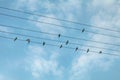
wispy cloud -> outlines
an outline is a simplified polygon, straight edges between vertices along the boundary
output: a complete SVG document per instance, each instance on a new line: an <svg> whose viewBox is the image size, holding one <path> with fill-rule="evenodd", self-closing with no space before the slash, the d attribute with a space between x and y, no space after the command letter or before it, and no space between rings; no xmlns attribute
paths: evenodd
<svg viewBox="0 0 120 80"><path fill-rule="evenodd" d="M61 27L57 27L52 25L45 24L38 23L34 24L42 31L53 33L59 34L60 33L64 34L65 30L65 29ZM62 24L59 22L59 21L51 19L45 18L47 19L43 18L38 18L39 21L41 21L55 24L60 25ZM56 18L55 17L54 15L45 15L48 16Z"/></svg>
<svg viewBox="0 0 120 80"><path fill-rule="evenodd" d="M53 17L58 18L70 20L79 20L80 13L82 1L78 0L74 1L75 0L68 0L66 1L62 0L58 0L59 4L53 3L51 1L47 0L42 1L36 0L18 0L18 5L19 3L20 8L26 8L26 9L34 12L37 11L41 10L41 13L42 11L44 15ZM89 5L87 5L87 9L89 13L93 13L90 19L91 24L104 28L115 29L115 30L120 29L119 24L120 26L120 15L119 17L120 11L119 6L117 0L116 1L114 0L92 0L91 2L85 3ZM59 68L59 62L57 62L56 57L59 57L53 53L49 53L52 55L51 56L47 56L48 52L45 51L44 48L42 48L38 46L29 46L27 58L26 57L27 62L27 66L26 66L33 76L37 78L41 77L41 75L44 76L44 74L51 74L55 76L62 76L63 70L61 65ZM74 59L73 60L71 68L69 72L70 74L68 78L70 79L68 80L81 80L79 79L86 80L90 80L90 71L94 70L95 69L99 69L103 71L105 71L109 70L113 62L115 61L116 57L109 57L106 55L102 55L94 53L90 53L92 54L82 55L80 55ZM54 33L64 33L67 31L63 28L60 28L53 26L37 23L31 23L33 24L42 31ZM114 39L112 37L108 37L100 35L92 35L91 39L97 41L101 41L105 42L112 43ZM31 19L31 17L34 19L46 22L54 23L59 25L63 25L63 23L62 22L50 19L46 19L46 18L30 16ZM103 44L94 43L90 42L86 42L85 44L94 45L96 46L110 48L114 46L110 46ZM91 26L91 30L101 33L106 33L106 31L104 30L95 29L92 27ZM98 49L89 49L91 50L95 50L99 52L101 50L102 50L103 52L114 53L107 50ZM111 34L111 32L107 30L107 34ZM115 44L119 43L119 40L116 40ZM118 35L118 33L114 32L114 35ZM85 49L84 45L82 48ZM107 26L105 25L109 25L109 27ZM111 27L114 26L116 27Z"/></svg>
<svg viewBox="0 0 120 80"><path fill-rule="evenodd" d="M8 28L2 27L0 25L0 30L4 31L8 31Z"/></svg>
<svg viewBox="0 0 120 80"><path fill-rule="evenodd" d="M28 55L26 59L26 65L27 63L26 67L31 73L33 76L33 77L38 78L40 78L44 76L44 75L48 75L49 74L53 76L55 76L61 78L62 74L62 68L63 67L59 66L59 64L56 59L57 55L56 54L58 53L49 53L51 52L47 53L46 53L44 49L38 46L29 46L29 47L28 51L29 49L28 53L27 51Z"/></svg>
<svg viewBox="0 0 120 80"><path fill-rule="evenodd" d="M99 8L99 10L91 19L91 23L97 26L100 26L102 28L107 28L113 30L119 30L120 29L119 24L120 26L120 20L117 18L120 18L119 13L120 13L120 9L118 4L117 6L117 1L113 0L110 0L110 3L109 2L109 0L107 4L106 2L107 5L108 3L111 5L106 6L109 7L107 6L111 7L109 9L105 7L104 8L100 7L102 8ZM104 40L104 42L114 43L113 42L115 43L113 44L118 44L119 43L119 39L116 38L116 42L112 41L115 39L113 37L109 37L103 36L98 40ZM102 30L96 30L100 33L103 33L112 35L119 36L118 33L119 32L114 32ZM110 48L110 46L106 45L106 47ZM102 4L104 1L101 1ZM95 34L96 38L99 38L96 36ZM105 45L102 46L105 47ZM111 47L113 47L112 45ZM98 7L97 8L98 10Z"/></svg>
<svg viewBox="0 0 120 80"><path fill-rule="evenodd" d="M23 8L28 10L33 11L37 10L37 2L40 0L17 0L16 3L16 7L14 8L19 8L19 9ZM15 6L15 5L14 4L14 6Z"/></svg>
<svg viewBox="0 0 120 80"><path fill-rule="evenodd" d="M73 61L73 64L71 70L72 70L71 73L72 77L71 75L70 80L80 80L78 79L87 80L91 80L90 77L91 71L96 69L100 69L101 71L105 71L109 70L112 64L117 58L118 57L114 57L105 55L101 55L94 53L90 53L87 55L81 55ZM100 26L102 28L107 28L115 30L118 30L120 27L117 25L120 25L119 23L120 23L118 18L120 17L119 14L120 9L119 8L117 4L115 3L118 3L114 0L105 0L107 1L102 0L98 1L99 0L94 0L87 4L91 6L88 6L88 11L89 9L91 14L92 13L94 9L95 10L93 14L94 14L91 18L91 24L98 26ZM118 44L119 42L118 38L117 40L116 38L116 42L112 41L115 39L112 37L108 37L101 35L93 35L92 40L99 41L101 41L111 43L115 42L114 43ZM87 44L94 45L96 46L109 48L113 48L113 46L109 46L104 44L100 44L88 42L85 43ZM109 51L110 50L94 49L90 49L93 50L100 52L98 51L102 50L104 52L118 54L117 52ZM111 32L104 30L96 29L96 32L103 33L111 34ZM114 32L113 31L112 33L114 33L114 35L118 36L118 33ZM95 31L94 27L91 27L92 30ZM108 8L109 6L109 10ZM116 27L113 27L114 26Z"/></svg>
<svg viewBox="0 0 120 80"><path fill-rule="evenodd" d="M87 80L91 80L91 77L90 76L92 72L92 70L98 70L98 69L102 71L106 71L109 70L110 66L112 65L113 59L111 58L106 58L109 56L105 57L104 55L99 55L95 53L96 54L91 54L85 55L87 54L79 56L79 58L76 58L73 62L70 73L70 75L69 79L72 80L80 80L78 79Z"/></svg>
<svg viewBox="0 0 120 80"><path fill-rule="evenodd" d="M79 15L80 17L81 4L80 6L81 2L82 1L76 0L77 1L70 0L66 0L68 1L61 0L54 2L54 3L49 0L40 1L38 0L18 0L17 5L18 7L22 9L26 9L37 13L43 14L43 15L52 17L57 18L69 20L75 20L77 21ZM57 33L61 33L63 34L67 31L63 28L57 27L53 25L49 25L41 23L34 23L35 26L42 31L51 32ZM52 23L59 25L66 25L63 22L56 20L46 18L33 16L30 16L30 18L45 22ZM76 9L78 10L73 10Z"/></svg>

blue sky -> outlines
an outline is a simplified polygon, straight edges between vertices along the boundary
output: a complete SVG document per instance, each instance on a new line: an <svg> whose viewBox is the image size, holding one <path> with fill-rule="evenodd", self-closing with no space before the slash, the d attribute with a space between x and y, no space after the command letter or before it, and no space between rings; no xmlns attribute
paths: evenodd
<svg viewBox="0 0 120 80"><path fill-rule="evenodd" d="M78 40L63 38L64 37L58 38L57 36L47 35L42 34L28 31L14 29L12 28L8 28L0 26L0 31L6 31L23 34L41 37L44 38L54 39L60 41L64 41L68 40L71 42L78 43L82 44L83 46L74 45L70 44L68 45L64 45L62 49L60 49L57 47L53 47L45 45L44 47L39 44L35 44L33 43L27 44L27 42L16 41L0 38L0 80L120 80L120 57L118 57L111 55L99 54L91 52L87 53L83 51L74 52L74 50L65 49L64 46L76 47L77 46L81 49L85 49L89 48L94 51L98 51L102 50L104 52L112 54L120 54L119 52L111 51L110 51L106 49L99 49L91 47L87 47L83 45L89 45L105 48L119 50L120 46L115 46L97 43L95 43L87 41ZM102 28L106 28L114 30L120 30L120 1L118 0L0 0L0 6L9 8L22 10L40 14L47 16L73 21L90 24L101 27ZM91 34L86 32L85 33L81 33L80 31L73 30L46 24L23 20L0 15L0 24L2 24L20 27L20 28L24 28L46 32L59 34L81 38L87 39L89 40L100 41L115 44L120 44L120 38L109 37L107 36L95 34ZM110 31L99 29L92 27L88 27L81 25L74 24L52 19L41 17L26 14L17 12L0 9L0 13L3 13L11 15L19 16L36 20L67 26L81 29L84 28L87 30L117 36L119 36L119 33L117 32ZM15 35L2 33L0 32L0 36L6 36L14 38L16 36L21 39L25 39L29 38L34 41L42 42L44 41L51 44L60 45L61 43L54 42L37 39Z"/></svg>

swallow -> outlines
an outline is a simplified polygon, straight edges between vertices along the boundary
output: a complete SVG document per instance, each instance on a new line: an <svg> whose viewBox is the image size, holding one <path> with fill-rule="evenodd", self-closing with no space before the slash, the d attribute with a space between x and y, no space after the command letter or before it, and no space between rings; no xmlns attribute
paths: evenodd
<svg viewBox="0 0 120 80"><path fill-rule="evenodd" d="M19 38L15 37L14 40L14 42Z"/></svg>
<svg viewBox="0 0 120 80"><path fill-rule="evenodd" d="M75 51L79 50L78 49L78 47L76 47Z"/></svg>
<svg viewBox="0 0 120 80"><path fill-rule="evenodd" d="M82 33L86 30L83 28L82 31Z"/></svg>
<svg viewBox="0 0 120 80"><path fill-rule="evenodd" d="M99 51L99 54L103 53L101 52L103 51Z"/></svg>
<svg viewBox="0 0 120 80"><path fill-rule="evenodd" d="M26 39L26 40L28 43L29 44L30 43L30 39Z"/></svg>
<svg viewBox="0 0 120 80"><path fill-rule="evenodd" d="M43 46L47 43L43 42Z"/></svg>
<svg viewBox="0 0 120 80"><path fill-rule="evenodd" d="M61 36L61 34L58 34L59 39Z"/></svg>
<svg viewBox="0 0 120 80"><path fill-rule="evenodd" d="M68 45L69 41L68 39L66 42L66 45Z"/></svg>
<svg viewBox="0 0 120 80"><path fill-rule="evenodd" d="M87 49L87 54L89 51L89 49Z"/></svg>
<svg viewBox="0 0 120 80"><path fill-rule="evenodd" d="M60 45L60 49L61 48L64 46Z"/></svg>

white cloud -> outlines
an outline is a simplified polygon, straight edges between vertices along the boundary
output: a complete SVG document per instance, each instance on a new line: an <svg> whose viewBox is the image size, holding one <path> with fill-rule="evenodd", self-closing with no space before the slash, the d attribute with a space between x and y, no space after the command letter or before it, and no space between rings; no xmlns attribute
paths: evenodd
<svg viewBox="0 0 120 80"><path fill-rule="evenodd" d="M65 0L60 0L56 2L54 2L54 3L49 0L18 0L17 5L21 7L18 8L25 9L35 12L39 13L40 11L40 14L44 14L43 15L52 17L57 18L69 20L76 20L79 18L75 16L78 16L76 15L80 16L81 4L80 6L81 2L80 0L76 0L76 1L71 0L63 1ZM66 32L64 28L60 27L62 28L52 25L46 25L42 23L35 23L34 25L38 27L41 31L51 32L52 34L52 32L55 33L60 33L64 34ZM29 17L40 21L56 24L59 25L66 25L62 23L64 22L62 22L57 20L47 18L39 17L36 18L35 16L31 16ZM75 10L76 9L78 10Z"/></svg>
<svg viewBox="0 0 120 80"><path fill-rule="evenodd" d="M52 74L50 75L56 76L60 78L61 78L62 74L62 67L59 66L59 64L56 59L57 55L56 54L58 53L46 53L44 49L40 47L36 46L29 46L28 58L27 56L26 60L27 64L26 66L27 70L29 70L35 79L36 78L40 78L46 74L47 75L48 74ZM50 56L47 55L51 54L50 55Z"/></svg>
<svg viewBox="0 0 120 80"><path fill-rule="evenodd" d="M10 32L14 32L13 29L12 29L5 27L0 26L0 31ZM9 34L0 32L1 34L2 36L2 34L9 35L11 34Z"/></svg>
<svg viewBox="0 0 120 80"><path fill-rule="evenodd" d="M94 53L90 53L86 55L81 55L73 61L73 64L71 68L72 69L71 74L72 75L70 80L81 80L79 79L86 80L90 80L90 75L92 70L99 69L103 71L105 71L109 70L112 65L112 64L117 58L117 57L105 55L102 55ZM92 5L88 7L88 10L90 10L89 14L90 13L94 12L94 14L91 19L91 24L98 26L102 28L107 28L111 29L118 30L120 29L119 25L120 25L119 19L120 17L119 15L120 9L115 3L116 3L115 0L93 0L89 3L87 4ZM115 43L114 40L116 38L110 37L108 37L100 35L93 35L91 39L92 40L105 42L110 43L117 44L119 43L119 39L116 39ZM100 33L104 33L118 36L120 35L116 32L107 31L98 29L96 29L93 27L91 27L92 30ZM86 42L86 44L93 45L101 47L111 48L115 48L114 46L110 46L103 44L94 43L90 42ZM117 54L118 54L117 52L109 51L110 50L94 49L89 49L92 50L100 52L98 51L102 50L104 54L104 52L110 53ZM82 48L85 49L85 47Z"/></svg>
<svg viewBox="0 0 120 80"><path fill-rule="evenodd" d="M62 12L68 20L70 20L77 21L78 19L81 20L77 17L80 16L81 12L81 10L82 0L74 0L76 1L72 0L68 0L64 1L65 0L60 0L61 4L58 5ZM62 5L62 6L61 7L61 5Z"/></svg>
<svg viewBox="0 0 120 80"><path fill-rule="evenodd" d="M61 27L57 27L53 25L50 25L39 23L34 24L42 31L53 33L57 33L58 34L62 32L64 33L66 31ZM39 21L48 22L46 23L51 23L59 25L60 25L62 24L58 21L52 19L48 19L47 17L47 19L43 18L38 18ZM56 17L53 15L47 15L45 16Z"/></svg>
<svg viewBox="0 0 120 80"><path fill-rule="evenodd" d="M99 55L95 53L93 54L94 53L86 55L81 55L73 60L72 66L71 67L69 80L88 80L90 79L89 74L90 76L90 71L96 69L94 68L100 69L104 71L109 70L110 67L116 58L112 57L113 56L109 57L106 55ZM119 5L116 5L117 2L114 0L92 0L92 1L88 3L88 7L87 7L91 14L93 10L94 12L94 14L91 19L91 24L105 28L113 29L113 28L117 30L118 29L120 29L119 27L120 23L120 15L119 17L120 12ZM51 73L54 75L61 76L62 72L62 70L55 58L56 58L55 54L53 52L50 57L46 57L47 52L46 52L40 47L30 46L29 49L29 54L30 54L27 58L27 67L31 72L34 77L42 77L40 76L42 73L47 74ZM48 1L38 2L39 1L27 3L27 6L31 6L32 8L27 7L28 10L35 11L36 8L36 11L38 7L34 6L34 4L39 4L41 6L39 6L41 10L43 9L45 14L44 15L53 17L57 18L58 17L65 19L72 20L78 19L78 17L80 13L81 7L81 2L83 2L79 0L73 1L75 0L71 0L63 1L65 0L60 0L56 8L56 4L52 3L51 2L47 0ZM55 26L52 26L40 24L36 23L35 25L42 31L54 33L56 32L60 33L61 32L63 33L65 30L62 28L55 28ZM92 40L107 42L112 43L114 39L112 38L99 35L93 35ZM37 19L38 20L45 21L61 25L61 22L49 19L41 18L37 18L32 16L32 17ZM104 44L100 44L88 42L86 42L86 44L95 45L95 46L111 48L112 47ZM107 33L105 31L97 29L95 30L93 29L95 28L91 27L92 30L97 32L103 33ZM106 52L110 53L110 51L104 50L101 51ZM118 43L119 41L120 40L115 40L117 41L113 43ZM114 32L115 36L119 34ZM96 49L94 50L99 51L101 49ZM108 27L104 25L109 25L109 27ZM26 4L24 2L24 1L22 3ZM57 14L52 14L55 13ZM116 27L111 27L114 26ZM110 33L112 32L107 32ZM24 0L26 1L28 0ZM32 4L30 3L34 3ZM93 50L95 49L91 49ZM53 56L55 57L52 57ZM89 78L86 78L87 77Z"/></svg>
<svg viewBox="0 0 120 80"><path fill-rule="evenodd" d="M70 73L71 75L70 76L70 80L80 80L78 79L87 80L91 80L90 77L91 72L92 74L92 70L98 70L98 69L102 71L106 71L109 70L110 66L112 65L113 59L112 57L108 58L104 55L99 55L95 53L96 54L92 53L94 54L90 54L86 55L87 54L79 56L78 58L74 60L72 65Z"/></svg>
<svg viewBox="0 0 120 80"><path fill-rule="evenodd" d="M37 5L36 5L39 0L17 0L16 4L16 8L20 8L29 9L27 10L33 11L37 10Z"/></svg>
<svg viewBox="0 0 120 80"><path fill-rule="evenodd" d="M96 10L99 9L97 10L104 9L111 9L110 6L111 8L114 4L114 7L117 2L118 4L118 1L116 0L92 0L92 1L88 3L88 7L89 11L91 8Z"/></svg>
<svg viewBox="0 0 120 80"><path fill-rule="evenodd" d="M97 6L103 6L103 7L107 6L107 7L114 3L116 1L114 0L93 0L92 2L92 6L96 7Z"/></svg>
<svg viewBox="0 0 120 80"><path fill-rule="evenodd" d="M0 30L3 31L8 31L8 28L4 27L1 27L0 25Z"/></svg>
<svg viewBox="0 0 120 80"><path fill-rule="evenodd" d="M98 26L102 28L103 26L103 28L107 28L113 30L118 30L119 32L120 26L119 28L120 23L120 19L119 21L120 16L119 15L120 9L117 4L114 4L110 6L111 8L110 9L106 9L106 8L105 6L105 10L101 9L97 12L98 13L94 15L91 20L91 24ZM116 38L116 42L113 43L113 42L115 38L111 37L107 37L103 36L104 37L100 39L102 40L106 39L105 40L104 42L108 41L106 42L111 43L115 44L119 43L119 39ZM119 36L118 32L114 32L101 30L97 30L98 32L112 35Z"/></svg>

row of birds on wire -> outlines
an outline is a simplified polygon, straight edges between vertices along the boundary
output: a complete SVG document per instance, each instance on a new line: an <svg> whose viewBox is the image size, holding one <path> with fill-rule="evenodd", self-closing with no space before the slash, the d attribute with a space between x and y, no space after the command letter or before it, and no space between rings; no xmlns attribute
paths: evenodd
<svg viewBox="0 0 120 80"><path fill-rule="evenodd" d="M31 41L31 40L29 38L25 40L29 45ZM68 39L65 43L67 46L69 44L69 40ZM15 37L14 39L14 43L17 39L18 41L18 37ZM86 51L86 53L90 52L90 51L89 47ZM78 51L79 48L77 47L76 46L75 51ZM46 44L46 42L43 42L42 45L45 46ZM60 48L64 47L63 46L62 43L59 47ZM103 51L99 51L99 54L103 53L101 52ZM60 37L60 34L57 36Z"/></svg>

